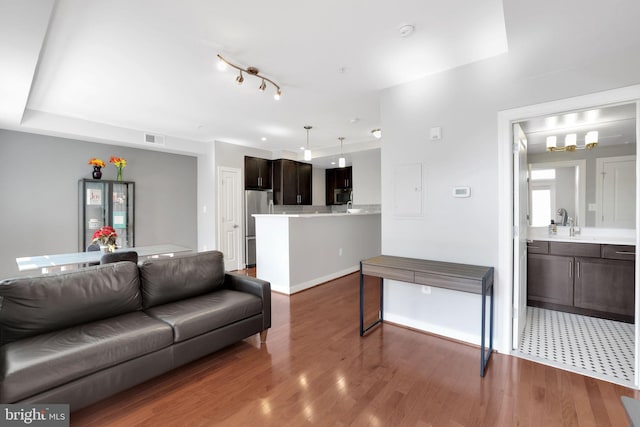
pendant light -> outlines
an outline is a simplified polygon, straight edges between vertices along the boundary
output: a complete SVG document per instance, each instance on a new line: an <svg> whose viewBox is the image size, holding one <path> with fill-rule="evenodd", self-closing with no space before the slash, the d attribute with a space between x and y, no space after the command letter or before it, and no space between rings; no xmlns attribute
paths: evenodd
<svg viewBox="0 0 640 427"><path fill-rule="evenodd" d="M312 155L311 151L309 147L309 130L313 127L308 125L303 127L305 128L307 132L307 143L306 148L304 151L304 159L305 161L309 161L312 159Z"/></svg>
<svg viewBox="0 0 640 427"><path fill-rule="evenodd" d="M340 168L344 168L346 165L346 160L343 154L343 140L346 138L342 137L337 138L340 140L341 148L341 155L338 161L338 164Z"/></svg>

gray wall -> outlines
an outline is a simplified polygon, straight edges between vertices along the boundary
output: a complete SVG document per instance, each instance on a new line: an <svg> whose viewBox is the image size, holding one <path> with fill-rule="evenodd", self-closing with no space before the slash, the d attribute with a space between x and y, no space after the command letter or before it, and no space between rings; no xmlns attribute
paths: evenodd
<svg viewBox="0 0 640 427"><path fill-rule="evenodd" d="M196 249L197 236L196 215L196 161L195 157L11 131L0 129L0 194L3 200L0 212L0 232L3 242L0 246L0 278L26 274L18 272L15 257L78 251L78 179L91 178L92 167L86 164L91 157L98 157L108 163L103 170L103 179L116 179L116 168L107 162L111 156L125 157L127 165L123 170L123 180L135 181L135 236L136 246L164 243L173 243Z"/></svg>

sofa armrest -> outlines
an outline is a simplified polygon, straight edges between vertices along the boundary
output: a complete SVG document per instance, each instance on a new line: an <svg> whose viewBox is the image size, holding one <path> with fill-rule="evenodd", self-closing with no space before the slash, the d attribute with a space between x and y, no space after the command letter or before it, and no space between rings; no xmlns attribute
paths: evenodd
<svg viewBox="0 0 640 427"><path fill-rule="evenodd" d="M263 331L271 327L271 299L270 282L256 278L239 274L225 272L224 286L230 289L242 292L246 292L257 296L261 298L263 302Z"/></svg>

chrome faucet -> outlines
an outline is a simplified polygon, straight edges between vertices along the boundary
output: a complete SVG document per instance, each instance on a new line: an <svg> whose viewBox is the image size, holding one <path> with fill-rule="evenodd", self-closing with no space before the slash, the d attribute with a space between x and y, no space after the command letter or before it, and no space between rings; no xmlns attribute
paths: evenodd
<svg viewBox="0 0 640 427"><path fill-rule="evenodd" d="M351 208L353 208L353 203L350 199L347 203L347 211Z"/></svg>
<svg viewBox="0 0 640 427"><path fill-rule="evenodd" d="M559 225L566 226L567 224L568 218L568 214L565 208L559 208L557 211L557 216L561 217L561 220Z"/></svg>
<svg viewBox="0 0 640 427"><path fill-rule="evenodd" d="M273 200L269 200L268 208L268 212L269 214L273 214L274 209L274 205Z"/></svg>

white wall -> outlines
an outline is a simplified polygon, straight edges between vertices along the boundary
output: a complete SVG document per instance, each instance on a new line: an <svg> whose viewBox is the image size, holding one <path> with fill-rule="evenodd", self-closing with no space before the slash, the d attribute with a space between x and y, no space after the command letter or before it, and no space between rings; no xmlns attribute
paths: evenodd
<svg viewBox="0 0 640 427"><path fill-rule="evenodd" d="M381 154L379 149L351 153L352 163L353 197L354 204L366 205L381 204Z"/></svg>
<svg viewBox="0 0 640 427"><path fill-rule="evenodd" d="M569 58L561 66L546 63L540 53L527 52L522 44L518 55L507 54L425 78L383 91L381 110L384 133L382 144L382 252L386 254L490 266L498 266L498 140L497 117L498 111L640 83L640 57L635 52L638 46L629 43L630 47L610 52L599 52L599 61L590 61L586 58ZM386 287L385 315L388 320L435 332L445 331L448 336L479 344L480 297L443 292L421 293L419 287L397 287L392 282ZM393 175L396 169L410 163L421 163L423 170L422 194L424 203L422 216L408 219L395 216L392 207L394 198ZM498 313L496 317L496 346L508 349L509 337L504 334L503 324L511 321ZM471 186L471 198L452 198L452 187L462 185ZM429 127L442 126L442 141L429 141ZM511 304L499 299L506 291L497 287L496 304Z"/></svg>

